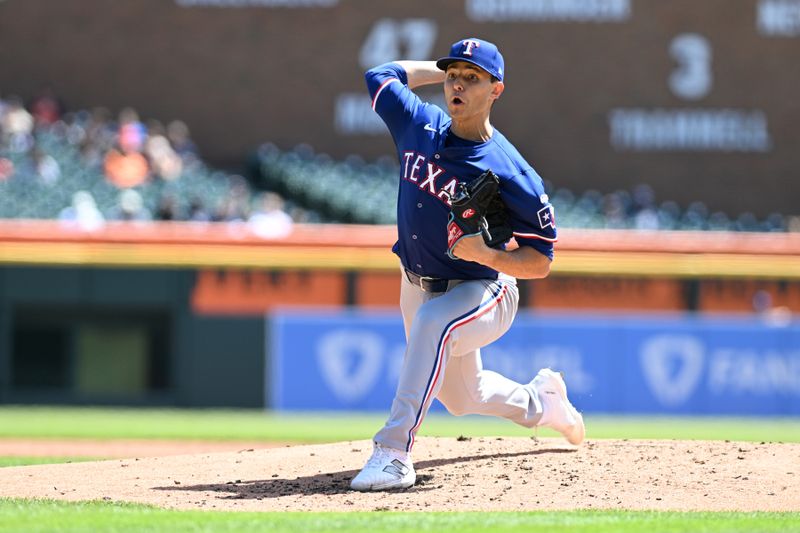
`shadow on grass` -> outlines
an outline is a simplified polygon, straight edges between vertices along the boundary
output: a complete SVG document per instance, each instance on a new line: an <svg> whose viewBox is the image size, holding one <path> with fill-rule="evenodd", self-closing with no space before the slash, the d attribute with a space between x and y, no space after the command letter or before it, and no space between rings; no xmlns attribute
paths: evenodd
<svg viewBox="0 0 800 533"><path fill-rule="evenodd" d="M284 496L301 495L331 495L355 492L350 489L350 481L358 473L357 469L338 472L322 473L311 476L303 476L292 479L277 478L264 480L250 480L212 484L180 485L152 487L156 490L173 492L190 491L219 493L218 498L223 500L242 499L255 499L259 500ZM577 449L553 448L555 449L542 449L520 452L466 456L443 459L420 461L414 465L417 472L417 480L413 487L401 490L412 492L428 491L439 488L435 472L429 473L425 471L453 464L492 459L504 459L545 454L575 453Z"/></svg>

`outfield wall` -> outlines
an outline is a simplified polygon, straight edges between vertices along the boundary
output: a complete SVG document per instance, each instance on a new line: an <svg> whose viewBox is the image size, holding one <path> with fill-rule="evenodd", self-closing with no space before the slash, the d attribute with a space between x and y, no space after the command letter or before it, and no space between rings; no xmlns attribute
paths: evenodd
<svg viewBox="0 0 800 533"><path fill-rule="evenodd" d="M206 406L260 406L263 395L263 316L211 316L194 314L190 304L196 273L188 270L163 269L38 267L0 267L0 403L41 403Z"/></svg>
<svg viewBox="0 0 800 533"><path fill-rule="evenodd" d="M394 227L298 226L287 239L260 240L241 225L209 224L110 224L94 232L47 221L0 221L0 403L102 403L195 406L244 406L283 405L281 397L273 396L271 327L264 321L288 308L303 308L311 317L323 309L334 317L350 308L375 317L397 312L399 277L397 261L390 251ZM574 316L569 323L582 329L563 334L603 347L612 343L592 336L615 325L581 318L590 309L598 316L673 317L693 313L702 318L721 312L742 314L741 329L730 329L741 345L767 358L774 338L786 339L788 328L758 329L753 337L743 334L766 319L782 321L800 311L800 236L794 234L732 234L563 230L553 271L547 280L521 282L521 308L544 315ZM769 364L791 378L796 369L793 350L781 344ZM542 360L537 354L532 361L511 363L521 380ZM291 345L289 353L308 358L317 348ZM727 347L701 333L699 342L716 351ZM584 351L582 369L597 363L595 352ZM671 331L680 324L671 319L651 326ZM279 380L296 387L302 378L294 376ZM630 351L623 365L630 368L638 354ZM339 368L335 370L350 380L353 368ZM316 325L293 335L312 337ZM623 357L604 347L603 358ZM752 359L744 358L741 367L752 368ZM564 331L565 325L553 324L552 331ZM541 331L518 334L537 338ZM368 329L381 327L368 321ZM568 366L563 360L551 364Z"/></svg>
<svg viewBox="0 0 800 533"><path fill-rule="evenodd" d="M800 322L779 318L733 316L708 318L695 315L666 315L646 316L627 314L610 316L522 312L505 336L482 350L484 369L497 371L521 383L528 383L540 368L549 366L564 372L574 405L586 412L725 415L800 415ZM282 410L389 410L404 356L405 342L401 316L397 314L379 314L363 312L329 313L292 312L275 314L270 320L267 404Z"/></svg>

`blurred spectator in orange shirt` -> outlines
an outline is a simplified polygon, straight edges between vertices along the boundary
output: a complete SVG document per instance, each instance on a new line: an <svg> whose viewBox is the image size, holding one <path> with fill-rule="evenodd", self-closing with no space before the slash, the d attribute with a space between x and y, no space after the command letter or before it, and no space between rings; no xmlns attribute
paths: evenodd
<svg viewBox="0 0 800 533"><path fill-rule="evenodd" d="M146 158L141 153L117 148L112 148L106 155L104 162L104 167L106 176L109 181L118 187L123 188L128 188L140 185L149 179L149 166Z"/></svg>

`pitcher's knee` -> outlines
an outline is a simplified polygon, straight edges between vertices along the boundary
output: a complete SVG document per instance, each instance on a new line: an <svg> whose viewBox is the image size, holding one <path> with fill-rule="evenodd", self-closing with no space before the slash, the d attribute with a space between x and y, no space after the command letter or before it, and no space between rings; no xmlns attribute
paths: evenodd
<svg viewBox="0 0 800 533"><path fill-rule="evenodd" d="M451 415L458 416L463 416L471 413L468 405L466 402L450 401L443 401L440 397L440 400Z"/></svg>

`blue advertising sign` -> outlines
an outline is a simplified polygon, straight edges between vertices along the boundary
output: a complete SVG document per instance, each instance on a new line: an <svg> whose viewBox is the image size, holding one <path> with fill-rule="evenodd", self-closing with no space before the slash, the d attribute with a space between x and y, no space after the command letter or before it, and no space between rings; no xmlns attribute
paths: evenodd
<svg viewBox="0 0 800 533"><path fill-rule="evenodd" d="M770 324L755 318L736 317L660 316L653 317L568 315L558 316L520 312L508 334L482 350L484 366L519 382L527 382L544 366L564 372L573 402L581 411L611 413L800 415L800 323ZM361 311L347 311L339 313L282 313L271 316L267 405L280 410L389 410L406 345L400 314L379 314Z"/></svg>

